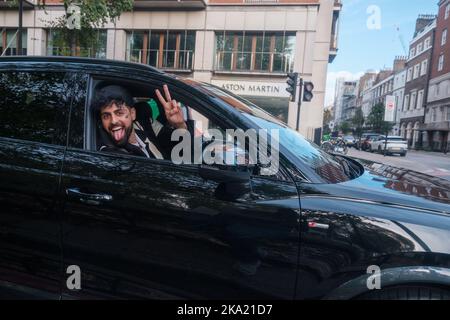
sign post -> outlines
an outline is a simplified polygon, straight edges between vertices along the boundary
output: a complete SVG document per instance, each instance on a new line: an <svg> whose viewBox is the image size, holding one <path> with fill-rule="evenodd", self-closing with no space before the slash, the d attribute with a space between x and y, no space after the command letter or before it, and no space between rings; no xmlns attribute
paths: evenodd
<svg viewBox="0 0 450 320"><path fill-rule="evenodd" d="M384 121L387 122L394 122L395 120L395 96L389 95L387 95L386 98L385 104ZM384 149L384 156L386 156L387 148L388 133L388 129L386 128L385 146Z"/></svg>

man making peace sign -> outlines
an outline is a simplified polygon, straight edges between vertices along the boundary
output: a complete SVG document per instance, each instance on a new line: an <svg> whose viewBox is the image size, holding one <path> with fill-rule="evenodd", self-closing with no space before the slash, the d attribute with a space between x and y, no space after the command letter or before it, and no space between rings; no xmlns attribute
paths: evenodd
<svg viewBox="0 0 450 320"><path fill-rule="evenodd" d="M157 120L147 115L137 121L137 113L136 106L141 103L135 103L132 96L125 88L115 85L110 85L102 88L98 91L94 100L93 107L98 113L101 123L103 139L100 144L100 151L118 152L160 159L169 159L172 147L178 143L171 140L172 132L177 129L188 129L180 105L176 100L172 99L167 85L163 85L164 97L158 88L154 91L164 110L165 116L167 123L163 124ZM144 107L144 111L149 111L151 109Z"/></svg>

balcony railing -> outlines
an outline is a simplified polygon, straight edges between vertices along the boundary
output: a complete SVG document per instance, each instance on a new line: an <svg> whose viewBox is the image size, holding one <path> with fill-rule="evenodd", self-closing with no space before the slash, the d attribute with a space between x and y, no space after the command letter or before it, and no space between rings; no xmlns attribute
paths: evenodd
<svg viewBox="0 0 450 320"><path fill-rule="evenodd" d="M74 48L68 47L47 47L47 56L69 56L84 57L91 58L106 59L106 50L103 48L98 49L79 47Z"/></svg>
<svg viewBox="0 0 450 320"><path fill-rule="evenodd" d="M147 64L161 69L180 70L189 71L193 69L194 59L194 50L160 50L152 49L148 50L138 49L134 49L132 50L127 50L126 55L126 60L132 62Z"/></svg>
<svg viewBox="0 0 450 320"><path fill-rule="evenodd" d="M215 68L216 71L245 72L264 72L287 73L293 71L294 63L293 55L279 52L248 52L226 51L219 51L216 53Z"/></svg>

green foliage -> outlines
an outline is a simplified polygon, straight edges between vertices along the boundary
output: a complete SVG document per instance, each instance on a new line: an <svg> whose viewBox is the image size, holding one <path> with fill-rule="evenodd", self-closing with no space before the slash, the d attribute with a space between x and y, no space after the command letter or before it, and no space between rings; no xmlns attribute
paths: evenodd
<svg viewBox="0 0 450 320"><path fill-rule="evenodd" d="M330 133L331 131L328 125L332 120L332 114L330 110L329 109L325 109L327 110L324 110L323 123L323 133L324 135Z"/></svg>
<svg viewBox="0 0 450 320"><path fill-rule="evenodd" d="M385 107L383 103L379 103L374 106L371 111L367 118L367 123L371 128L374 132L383 134L392 129L393 125L392 123L384 121L384 117Z"/></svg>
<svg viewBox="0 0 450 320"><path fill-rule="evenodd" d="M354 116L351 120L353 127L355 131L355 133L359 138L362 135L365 121L364 115L361 108L358 108Z"/></svg>
<svg viewBox="0 0 450 320"><path fill-rule="evenodd" d="M80 9L80 23L81 29L69 29L66 25L69 14L64 15L54 21L49 23L49 27L53 30L53 39L51 45L54 47L63 48L56 54L63 55L68 55L87 56L98 51L106 35L99 32L98 29L110 22L115 22L118 17L124 12L133 10L133 0L63 0L65 10L72 4L77 5ZM37 2L39 6L45 9L46 5L45 0L41 0ZM86 48L81 50L77 48Z"/></svg>
<svg viewBox="0 0 450 320"><path fill-rule="evenodd" d="M351 131L351 126L349 122L345 121L343 122L339 125L339 130L342 131L343 134L345 134Z"/></svg>

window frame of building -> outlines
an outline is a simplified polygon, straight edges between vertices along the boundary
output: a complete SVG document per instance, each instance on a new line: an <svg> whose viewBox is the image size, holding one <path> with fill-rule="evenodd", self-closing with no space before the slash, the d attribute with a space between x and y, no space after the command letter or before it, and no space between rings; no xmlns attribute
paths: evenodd
<svg viewBox="0 0 450 320"><path fill-rule="evenodd" d="M431 113L431 122L436 122L437 120L437 108L432 108Z"/></svg>
<svg viewBox="0 0 450 320"><path fill-rule="evenodd" d="M418 78L420 74L420 70L421 64L419 63L415 65L413 71L414 69L413 74L413 78L414 80Z"/></svg>
<svg viewBox="0 0 450 320"><path fill-rule="evenodd" d="M406 96L405 94L404 101L403 111L405 111L409 110L410 96L410 94L407 94Z"/></svg>
<svg viewBox="0 0 450 320"><path fill-rule="evenodd" d="M416 53L415 48L411 48L410 51L410 58L413 58L415 55L415 51Z"/></svg>
<svg viewBox="0 0 450 320"><path fill-rule="evenodd" d="M293 71L295 52L296 34L293 32L279 32L265 31L259 32L237 31L224 31L215 33L215 57L214 68L216 71L239 72L263 72L286 73Z"/></svg>
<svg viewBox="0 0 450 320"><path fill-rule="evenodd" d="M428 70L427 71L428 65L428 61L426 58L425 60L421 62L421 65L420 76L423 76L427 74Z"/></svg>
<svg viewBox="0 0 450 320"><path fill-rule="evenodd" d="M448 29L444 29L442 33L441 40L441 46L443 46L447 43L447 39Z"/></svg>
<svg viewBox="0 0 450 320"><path fill-rule="evenodd" d="M423 43L421 42L417 45L416 52L417 50L417 54L420 54L423 50Z"/></svg>
<svg viewBox="0 0 450 320"><path fill-rule="evenodd" d="M424 91L424 89L423 89L419 91L418 90L417 101L416 108L419 109L421 109L423 105Z"/></svg>
<svg viewBox="0 0 450 320"><path fill-rule="evenodd" d="M2 28L0 35L0 55L9 56L13 55L17 55L18 41L17 35L18 29L16 28ZM27 55L27 35L28 31L25 27L22 32L22 55ZM11 35L13 32L13 39L8 39Z"/></svg>
<svg viewBox="0 0 450 320"><path fill-rule="evenodd" d="M416 106L417 100L417 91L415 91L411 93L411 97L410 101L409 110L414 110Z"/></svg>
<svg viewBox="0 0 450 320"><path fill-rule="evenodd" d="M447 20L450 15L450 4L449 2L446 6L445 10L444 19Z"/></svg>
<svg viewBox="0 0 450 320"><path fill-rule="evenodd" d="M102 59L106 59L107 43L107 29L97 29L97 39L101 39L97 43L97 44L87 47L80 46L79 42L72 50L64 36L58 40L53 40L61 35L58 28L51 28L46 30L47 35L46 52L47 56L69 56L86 57ZM64 44L64 46L59 46L54 44L58 44L58 41L62 41L59 44L60 45Z"/></svg>
<svg viewBox="0 0 450 320"><path fill-rule="evenodd" d="M127 31L127 39L126 60L146 64L160 69L173 70L192 70L194 65L196 35L196 31L187 29L181 30L166 30L152 29L150 30L131 30ZM133 44L137 41L137 45Z"/></svg>
<svg viewBox="0 0 450 320"><path fill-rule="evenodd" d="M450 121L450 106L447 107L446 117L446 121Z"/></svg>
<svg viewBox="0 0 450 320"><path fill-rule="evenodd" d="M438 63L438 72L442 71L444 66L444 54L442 54L439 56Z"/></svg>
<svg viewBox="0 0 450 320"><path fill-rule="evenodd" d="M424 50L429 49L431 45L431 37L429 37L425 40L424 45Z"/></svg>
<svg viewBox="0 0 450 320"><path fill-rule="evenodd" d="M406 82L408 82L412 80L413 70L413 69L411 66L409 69L408 67L407 73L407 77Z"/></svg>

